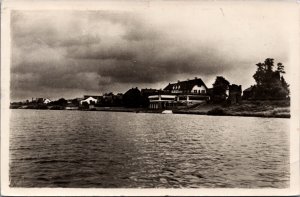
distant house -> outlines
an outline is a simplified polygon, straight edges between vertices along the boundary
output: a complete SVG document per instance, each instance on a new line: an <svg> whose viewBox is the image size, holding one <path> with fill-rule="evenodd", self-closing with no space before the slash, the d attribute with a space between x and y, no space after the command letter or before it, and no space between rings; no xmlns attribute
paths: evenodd
<svg viewBox="0 0 300 197"><path fill-rule="evenodd" d="M47 98L46 99L42 98L35 98L37 99L32 99L32 103L43 104L47 104L51 102L51 100Z"/></svg>
<svg viewBox="0 0 300 197"><path fill-rule="evenodd" d="M231 84L233 85L229 85L229 93L228 93L229 95L227 100L231 103L230 104L240 103L242 99L242 87L241 85Z"/></svg>
<svg viewBox="0 0 300 197"><path fill-rule="evenodd" d="M81 106L84 102L85 102L89 104L89 105L93 103L97 103L98 100L97 99L92 97L89 97L85 99L80 101Z"/></svg>
<svg viewBox="0 0 300 197"><path fill-rule="evenodd" d="M44 99L43 103L46 104L50 103L51 101L51 100L47 98L45 99Z"/></svg>
<svg viewBox="0 0 300 197"><path fill-rule="evenodd" d="M196 77L195 79L183 81L179 81L176 83L169 83L164 89L164 91L169 93L176 94L206 94L207 92L207 87L201 79Z"/></svg>

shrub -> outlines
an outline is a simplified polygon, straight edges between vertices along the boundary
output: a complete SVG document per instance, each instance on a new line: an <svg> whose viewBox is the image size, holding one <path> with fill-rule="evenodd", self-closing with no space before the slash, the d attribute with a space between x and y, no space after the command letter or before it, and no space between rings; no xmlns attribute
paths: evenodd
<svg viewBox="0 0 300 197"><path fill-rule="evenodd" d="M218 108L215 108L207 112L208 115L225 115L226 114L224 110L222 108L216 107Z"/></svg>

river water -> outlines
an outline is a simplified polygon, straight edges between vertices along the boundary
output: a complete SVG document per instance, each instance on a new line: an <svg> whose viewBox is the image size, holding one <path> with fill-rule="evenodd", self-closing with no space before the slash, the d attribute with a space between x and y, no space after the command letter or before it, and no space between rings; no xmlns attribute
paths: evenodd
<svg viewBox="0 0 300 197"><path fill-rule="evenodd" d="M38 187L125 188L217 188L221 187L234 188L284 188L289 186L289 119L282 119L247 117L226 117L174 114L159 114L115 112L27 110L11 110L10 121L10 187Z"/></svg>

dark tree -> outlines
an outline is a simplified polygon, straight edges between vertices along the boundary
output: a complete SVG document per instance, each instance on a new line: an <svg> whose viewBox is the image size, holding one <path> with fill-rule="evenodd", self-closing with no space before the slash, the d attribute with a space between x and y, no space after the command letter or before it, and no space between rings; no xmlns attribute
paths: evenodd
<svg viewBox="0 0 300 197"><path fill-rule="evenodd" d="M61 98L58 100L58 104L62 106L68 105L67 104L67 100L63 99L65 98Z"/></svg>
<svg viewBox="0 0 300 197"><path fill-rule="evenodd" d="M287 94L288 96L290 92L289 89L289 85L285 80L283 76L281 76L281 84L284 90L285 90Z"/></svg>
<svg viewBox="0 0 300 197"><path fill-rule="evenodd" d="M264 63L265 67L268 72L272 72L273 71L274 63L274 59L270 58L267 58Z"/></svg>
<svg viewBox="0 0 300 197"><path fill-rule="evenodd" d="M260 85L263 83L265 74L265 69L264 64L260 63L256 64L257 66L258 67L256 72L253 76L259 86Z"/></svg>
<svg viewBox="0 0 300 197"><path fill-rule="evenodd" d="M225 79L225 78L221 76L217 76L217 77L213 85L213 94L211 95L213 103L217 103L225 101L227 97L226 92L229 88L230 82Z"/></svg>
<svg viewBox="0 0 300 197"><path fill-rule="evenodd" d="M277 66L277 71L280 73L284 74L285 73L284 66L282 63L278 63Z"/></svg>
<svg viewBox="0 0 300 197"><path fill-rule="evenodd" d="M123 100L122 100L125 107L146 107L147 104L144 97L141 94L140 90L137 88L133 88L129 90L123 95Z"/></svg>
<svg viewBox="0 0 300 197"><path fill-rule="evenodd" d="M73 105L78 106L79 106L80 103L79 102L77 99L72 99L72 101L71 101Z"/></svg>
<svg viewBox="0 0 300 197"><path fill-rule="evenodd" d="M67 104L67 100L63 99L65 98L61 98L57 100L50 103L50 105L51 105L66 106Z"/></svg>
<svg viewBox="0 0 300 197"><path fill-rule="evenodd" d="M256 83L253 94L253 99L281 99L286 98L289 94L289 86L281 75L285 73L284 69L284 65L282 63L278 63L277 65L277 69L275 71L273 70L274 64L274 59L270 58L268 58L263 62L265 63L260 63L256 64L257 68L257 70L253 77L255 79Z"/></svg>
<svg viewBox="0 0 300 197"><path fill-rule="evenodd" d="M86 109L90 107L89 106L88 102L84 101L83 103L82 101L82 107Z"/></svg>

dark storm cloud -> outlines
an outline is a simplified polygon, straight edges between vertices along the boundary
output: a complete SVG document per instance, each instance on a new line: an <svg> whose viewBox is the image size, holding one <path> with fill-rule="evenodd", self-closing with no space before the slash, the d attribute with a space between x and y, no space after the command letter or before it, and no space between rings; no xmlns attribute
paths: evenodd
<svg viewBox="0 0 300 197"><path fill-rule="evenodd" d="M80 59L88 59L103 60L107 59L124 60L129 60L134 58L135 57L135 53L129 49L119 46L118 48L110 47L103 48L100 43L100 46L86 46L86 45L79 47L81 48L75 47L69 48L67 51L67 56L65 56L69 58Z"/></svg>
<svg viewBox="0 0 300 197"><path fill-rule="evenodd" d="M118 11L72 11L67 12L55 11L40 12L36 11L13 11L12 16L12 52L11 79L12 95L16 96L25 94L24 89L31 93L48 90L58 95L63 92L86 91L108 91L131 84L147 84L166 83L178 80L178 76L203 77L214 77L220 74L234 72L234 70L248 69L249 64L256 63L250 52L248 56L243 56L241 51L251 51L251 41L246 43L240 42L235 43L231 34L225 35L218 33L219 29L209 32L207 27L216 28L205 22L203 26L193 27L200 24L197 20L193 21L189 18L180 22L176 21L171 26L168 18L157 18L139 13ZM254 36L251 34L247 35L242 31L241 36ZM224 19L218 21L214 22L218 24ZM189 24L184 25L184 21ZM241 47L236 50L236 46Z"/></svg>

